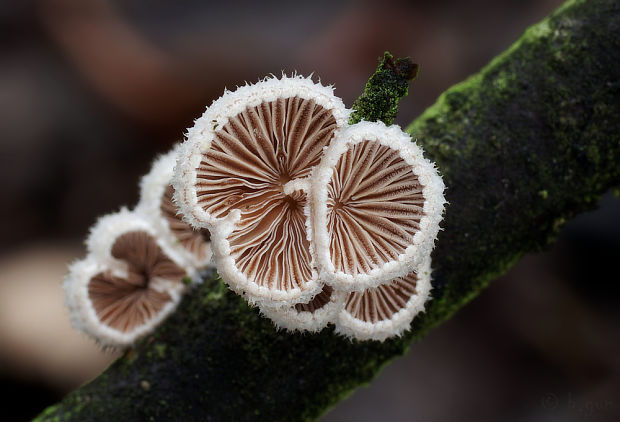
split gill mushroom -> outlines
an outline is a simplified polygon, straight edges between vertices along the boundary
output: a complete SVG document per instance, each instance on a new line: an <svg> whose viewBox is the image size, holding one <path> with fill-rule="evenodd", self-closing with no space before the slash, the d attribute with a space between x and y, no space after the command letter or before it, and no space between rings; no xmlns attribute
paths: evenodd
<svg viewBox="0 0 620 422"><path fill-rule="evenodd" d="M323 158L313 172L309 197L312 205L310 223L317 263L322 281L337 288L358 291L388 283L411 272L421 262L430 256L439 227L445 201L443 195L444 185L433 164L423 157L421 149L397 126L386 127L383 123L360 122L341 131L327 149Z"/></svg>
<svg viewBox="0 0 620 422"><path fill-rule="evenodd" d="M176 249L183 259L190 265L200 269L207 267L211 264L212 255L210 240L210 234L207 229L194 230L188 223L184 221L173 199L174 190L171 184L178 153L178 145L169 152L158 157L154 162L149 173L142 177L140 184L140 200L134 211L150 221L159 238L165 240L167 244Z"/></svg>
<svg viewBox="0 0 620 422"><path fill-rule="evenodd" d="M415 315L423 310L430 291L430 255L443 210L443 184L432 164L422 156L422 151L396 126L387 127L381 123L361 122L339 132L326 151L324 157L308 179L291 182L285 188L292 192L298 190L311 191L308 209L312 251L318 255L329 258L332 266L321 272L321 281L325 283L321 292L310 301L286 308L262 308L263 313L278 326L291 330L319 331L330 322L336 323L336 332L360 340L382 340L400 334L408 328ZM330 240L327 246L316 239L321 238Z"/></svg>
<svg viewBox="0 0 620 422"><path fill-rule="evenodd" d="M361 292L353 292L348 295L344 308L340 313L336 323L336 333L359 340L372 340L383 341L388 338L400 335L409 328L412 321L417 314L424 311L424 304L430 298L431 280L430 258L427 258L406 276L396 278L390 282L373 288L369 288Z"/></svg>
<svg viewBox="0 0 620 422"><path fill-rule="evenodd" d="M102 345L116 347L126 347L150 332L168 315L175 309L185 288L183 278L195 276L193 268L183 266L181 258L163 242L159 239L149 223L130 211L124 209L117 213L102 217L93 228L87 242L89 252L86 258L71 265L64 286L73 326L94 338Z"/></svg>
<svg viewBox="0 0 620 422"><path fill-rule="evenodd" d="M284 76L280 79L271 78L227 92L212 104L189 131L180 152L173 181L176 202L187 220L196 228L207 228L211 233L211 242L218 271L226 283L250 302L271 307L288 307L311 300L322 288L313 262L307 219L307 178L321 159L323 149L346 123L349 113L340 99L334 96L332 88L323 86L307 78Z"/></svg>

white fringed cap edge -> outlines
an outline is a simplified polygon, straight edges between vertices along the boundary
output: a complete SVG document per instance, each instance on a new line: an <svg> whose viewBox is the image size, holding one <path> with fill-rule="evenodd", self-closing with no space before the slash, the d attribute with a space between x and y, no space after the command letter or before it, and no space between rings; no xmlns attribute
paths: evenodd
<svg viewBox="0 0 620 422"><path fill-rule="evenodd" d="M401 336L404 332L410 328L411 323L417 314L425 311L425 302L430 299L431 283L431 260L429 256L415 270L417 276L416 289L416 294L410 298L404 308L397 312L388 320L379 321L373 324L356 318L344 309L340 313L336 322L336 333L350 338L354 338L358 340L370 340L383 341L390 337Z"/></svg>
<svg viewBox="0 0 620 422"><path fill-rule="evenodd" d="M115 329L101 322L91 301L88 292L88 286L92 277L101 272L109 271L114 275L120 277L127 277L127 263L112 257L110 251L117 238L125 233L135 231L143 231L152 236L165 254L178 265L186 271L188 277L196 278L195 268L182 265L182 261L177 254L161 241L157 237L151 225L141 217L123 208L119 212L101 217L92 229L87 242L88 254L85 259L77 261L70 265L68 273L63 284L65 292L65 301L70 313L70 318L74 327L92 337L102 345L121 348L132 345L136 340L148 334L176 308L186 287L182 282L176 283L161 283L157 286L170 295L171 299L155 316L142 325L129 332L123 332Z"/></svg>
<svg viewBox="0 0 620 422"><path fill-rule="evenodd" d="M279 79L275 77L262 80L253 85L247 84L232 91L227 91L209 107L188 131L186 140L180 147L176 166L174 171L173 184L175 190L174 199L185 219L195 228L207 228L211 234L211 245L218 272L231 289L245 297L251 305L257 304L275 308L292 306L296 303L303 303L308 301L320 291L322 285L318 283L318 276L311 262L313 274L312 279L303 290L298 288L287 291L270 289L249 281L245 275L238 270L232 257L228 237L233 231L236 223L240 220L241 212L233 208L225 217L217 218L198 205L195 183L197 178L197 169L204 153L208 151L218 129L226 125L230 118L239 114L249 107L255 107L264 102L270 102L280 98L289 98L297 96L303 99L312 100L325 109L331 112L336 121L337 128L336 133L346 125L350 112L344 105L341 99L333 95L333 87L322 85L302 76L283 76Z"/></svg>
<svg viewBox="0 0 620 422"><path fill-rule="evenodd" d="M326 151L320 163L313 169L309 197L312 215L310 219L312 238L321 280L337 288L357 291L387 283L393 279L408 274L424 259L429 256L434 246L443 212L445 200L443 194L444 184L433 163L423 157L423 152L399 126L395 125L387 127L381 122L367 122L363 121L347 128L338 133ZM420 230L414 234L413 243L406 248L404 253L399 255L398 260L389 261L365 274L352 275L336 270L330 256L330 240L327 224L327 206L328 192L327 187L336 165L341 156L352 146L366 140L375 141L398 152L402 159L409 165L423 187L422 191L424 199L423 216L420 221Z"/></svg>
<svg viewBox="0 0 620 422"><path fill-rule="evenodd" d="M111 254L111 248L118 237L126 233L134 231L143 231L150 235L155 240L157 244L168 257L187 272L189 277L195 274L195 267L185 262L180 254L159 237L150 220L142 215L123 207L117 212L100 217L91 230L86 242L87 249L90 254L102 264L107 266L112 269L126 266L124 262L116 259Z"/></svg>
<svg viewBox="0 0 620 422"><path fill-rule="evenodd" d="M162 215L161 208L161 204L162 198L167 188L171 183L174 173L174 167L176 163L179 147L177 144L172 150L165 154L159 156L153 163L150 172L141 179L140 184L140 199L135 209L135 212L152 223L153 228L157 234L157 238L162 239L172 248L177 250L185 265L191 266L201 269L214 266L211 263L212 255L210 243L207 247L207 253L205 259L200 259L194 254L183 247L179 242L175 235L171 230L167 219Z"/></svg>
<svg viewBox="0 0 620 422"><path fill-rule="evenodd" d="M279 308L261 307L261 313L272 321L277 328L283 328L289 331L304 331L317 332L323 329L329 323L334 323L343 309L348 292L333 289L329 302L319 309L315 310L315 312L299 311L293 307Z"/></svg>

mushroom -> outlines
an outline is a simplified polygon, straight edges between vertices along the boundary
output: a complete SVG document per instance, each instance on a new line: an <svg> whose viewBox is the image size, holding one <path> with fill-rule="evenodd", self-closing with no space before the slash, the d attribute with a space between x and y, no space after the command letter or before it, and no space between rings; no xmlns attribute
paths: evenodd
<svg viewBox="0 0 620 422"><path fill-rule="evenodd" d="M149 333L169 314L176 308L185 287L184 278L193 276L194 269L182 265L182 259L162 241L157 239L156 234L149 223L135 214L125 210L101 218L93 228L87 242L89 253L86 258L71 265L64 286L73 325L107 346L124 347L132 344L139 338Z"/></svg>
<svg viewBox="0 0 620 422"><path fill-rule="evenodd" d="M317 332L324 328L329 322L333 322L337 319L338 315L343 309L348 293L344 291L336 290L329 285L325 284L322 289L313 299L306 303L299 303L287 308L277 308L261 307L262 314L270 319L277 327L281 327L291 331L304 331Z"/></svg>
<svg viewBox="0 0 620 422"><path fill-rule="evenodd" d="M424 304L430 296L431 285L430 276L430 258L423 261L416 269L403 277L396 278L389 283L367 289L362 292L354 292L350 293L336 323L336 332L340 334L360 340L374 340L383 341L387 338L400 335L409 328L414 317L419 313L424 311Z"/></svg>
<svg viewBox="0 0 620 422"><path fill-rule="evenodd" d="M164 240L170 245L178 249L179 253L189 264L198 268L203 268L209 265L212 257L210 241L210 234L207 229L194 230L189 224L184 221L173 201L174 190L171 184L175 166L178 148L175 148L166 154L162 155L155 160L149 173L142 178L140 184L140 200L136 208L136 212L142 215L151 222L159 238Z"/></svg>
<svg viewBox="0 0 620 422"><path fill-rule="evenodd" d="M302 77L271 78L227 92L212 104L188 132L187 139L181 148L173 182L175 189L175 201L188 221L196 228L207 228L210 232L216 265L223 279L232 289L246 297L249 302L274 307L287 307L308 301L323 289L313 264L307 225L307 180L312 168L319 163L324 147L328 145L337 131L346 124L348 113L341 100L333 95L333 90Z"/></svg>
<svg viewBox="0 0 620 422"><path fill-rule="evenodd" d="M310 222L314 243L315 258L322 278L328 284L352 291L359 291L385 283L409 273L423 260L430 256L439 227L444 205L443 183L432 163L423 157L421 149L397 126L386 127L383 123L361 122L341 131L330 145L320 163L313 171L309 199L312 205Z"/></svg>

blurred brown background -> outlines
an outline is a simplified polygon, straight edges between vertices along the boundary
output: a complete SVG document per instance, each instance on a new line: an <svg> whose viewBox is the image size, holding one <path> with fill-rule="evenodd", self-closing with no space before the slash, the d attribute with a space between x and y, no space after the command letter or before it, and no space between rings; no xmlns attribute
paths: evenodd
<svg viewBox="0 0 620 422"><path fill-rule="evenodd" d="M5 421L27 420L77 386L99 373L116 355L100 351L91 341L70 329L60 286L68 262L83 254L82 239L97 216L136 202L138 178L147 171L154 154L167 151L210 103L228 88L284 71L316 74L350 105L359 94L383 50L412 58L423 67L402 105L396 123L405 126L431 104L444 89L470 75L511 44L528 27L562 4L561 0L498 0L382 2L316 0L312 2L225 2L141 0L26 0L0 2L0 195L3 205L0 209L0 401ZM608 193L597 210L570 223L550 252L528 257L452 319L383 371L371 387L359 390L324 417L324 421L585 420L620 420L620 315L617 264L620 260L620 200Z"/></svg>

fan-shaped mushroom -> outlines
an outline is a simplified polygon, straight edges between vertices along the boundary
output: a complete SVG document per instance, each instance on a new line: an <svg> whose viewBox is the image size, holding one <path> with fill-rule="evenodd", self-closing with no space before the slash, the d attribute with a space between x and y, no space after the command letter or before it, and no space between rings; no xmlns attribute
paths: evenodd
<svg viewBox="0 0 620 422"><path fill-rule="evenodd" d="M137 339L147 334L175 308L185 287L183 281L184 277L193 276L193 269L184 267L179 256L158 239L150 224L135 214L124 209L118 213L102 217L93 228L87 243L90 251L86 258L71 265L64 285L69 309L74 326L90 335L104 345L120 347L130 345Z"/></svg>
<svg viewBox="0 0 620 422"><path fill-rule="evenodd" d="M340 132L330 145L319 165L315 168L311 180L310 199L312 216L310 220L317 263L323 280L328 284L358 291L385 283L411 272L417 264L430 255L442 216L444 200L443 193L444 186L432 163L425 159L420 148L397 126L386 127L383 123L361 122Z"/></svg>
<svg viewBox="0 0 620 422"><path fill-rule="evenodd" d="M171 247L178 247L179 254L183 256L191 265L200 268L206 267L211 261L212 256L210 241L210 235L207 229L194 230L189 224L184 221L173 201L174 190L171 184L177 157L178 147L168 153L157 158L153 164L149 173L142 178L140 184L140 200L135 211L151 221L160 239L164 239Z"/></svg>
<svg viewBox="0 0 620 422"><path fill-rule="evenodd" d="M323 148L329 144L337 130L345 125L348 114L341 100L333 95L333 90L305 78L284 76L280 79L272 78L228 92L212 104L189 132L180 154L174 178L175 199L182 212L194 227L207 227L212 235L212 246L218 271L231 288L247 297L249 301L276 307L284 307L308 301L322 289L312 262L306 223L306 191L284 188L299 185L296 181L306 178L321 158Z"/></svg>
<svg viewBox="0 0 620 422"><path fill-rule="evenodd" d="M424 310L424 304L429 297L431 288L430 273L430 259L427 259L413 271L405 276L394 279L389 284L385 284L359 292L350 293L336 323L336 332L360 340L375 340L382 341L390 337L400 335L409 328L414 317Z"/></svg>

